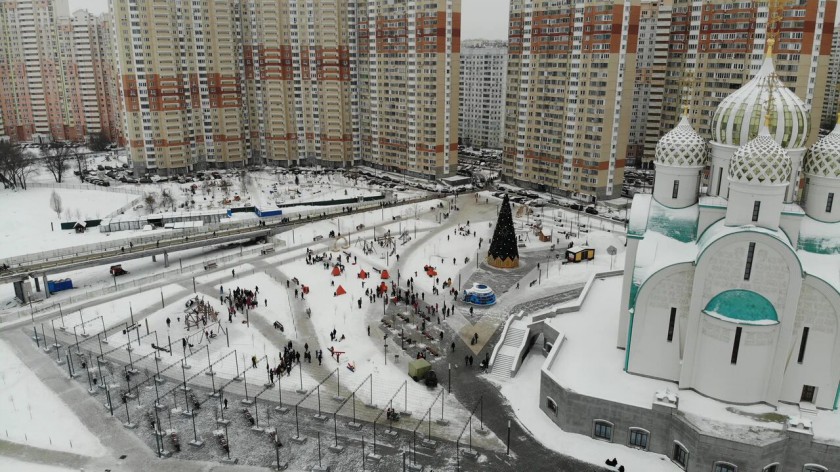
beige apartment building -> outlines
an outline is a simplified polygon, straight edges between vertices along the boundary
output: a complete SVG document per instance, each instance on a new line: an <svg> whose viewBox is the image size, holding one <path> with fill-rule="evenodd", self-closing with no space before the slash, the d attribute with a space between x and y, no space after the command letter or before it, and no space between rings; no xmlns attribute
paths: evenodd
<svg viewBox="0 0 840 472"><path fill-rule="evenodd" d="M640 7L639 1L580 1L576 2L512 0L510 10L505 135L503 155L503 180L516 184L587 200L607 198L619 195L623 178L630 125Z"/></svg>
<svg viewBox="0 0 840 472"><path fill-rule="evenodd" d="M57 25L58 18L68 16L67 0L1 0L0 5L0 84L0 105L6 134L15 141L66 139L65 114Z"/></svg>
<svg viewBox="0 0 840 472"><path fill-rule="evenodd" d="M0 90L0 112L4 126L4 134L15 141L84 141L92 133L101 133L110 141L121 142L121 125L119 99L114 73L113 50L108 15L92 15L83 9L69 14L67 0L1 0L0 5L0 80L4 85Z"/></svg>
<svg viewBox="0 0 840 472"><path fill-rule="evenodd" d="M830 55L828 75L826 80L825 99L821 120L821 127L825 130L832 130L837 121L837 117L840 112L840 31L836 31L839 25L835 23Z"/></svg>
<svg viewBox="0 0 840 472"><path fill-rule="evenodd" d="M705 1L673 0L669 39L669 51L661 120L654 134L660 136L675 126L680 118L684 101L689 101L690 120L695 130L706 139L712 138L712 120L718 104L727 96L751 79L763 62L768 37L769 11L773 5L763 1ZM807 147L816 140L823 108L826 104L826 88L837 1L833 0L794 0L783 3L774 50L774 61L779 79L810 107L810 135L806 143ZM653 158L653 147L647 147L644 159L650 162Z"/></svg>
<svg viewBox="0 0 840 472"><path fill-rule="evenodd" d="M125 114L124 123L133 162L140 171L175 173L197 168L242 166L249 162L288 165L304 163L335 167L366 163L375 167L429 177L449 176L456 171L457 145L458 88L458 53L460 46L460 0L434 2L374 0L257 0L250 2L163 0L117 0L111 5Z"/></svg>

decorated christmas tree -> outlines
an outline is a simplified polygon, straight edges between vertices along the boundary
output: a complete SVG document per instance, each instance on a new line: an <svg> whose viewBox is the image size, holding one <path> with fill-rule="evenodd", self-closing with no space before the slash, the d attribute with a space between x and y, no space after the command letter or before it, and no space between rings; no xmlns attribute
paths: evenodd
<svg viewBox="0 0 840 472"><path fill-rule="evenodd" d="M487 263L498 268L514 268L519 266L519 260L517 240L513 224L512 215L509 199L506 194L501 206L497 223L487 257Z"/></svg>

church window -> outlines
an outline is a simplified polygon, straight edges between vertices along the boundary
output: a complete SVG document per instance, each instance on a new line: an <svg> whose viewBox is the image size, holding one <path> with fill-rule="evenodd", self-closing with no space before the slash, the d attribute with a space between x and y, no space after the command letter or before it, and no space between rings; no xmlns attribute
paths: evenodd
<svg viewBox="0 0 840 472"><path fill-rule="evenodd" d="M828 193L828 195L826 205L826 213L831 213L833 205L834 195L834 193Z"/></svg>
<svg viewBox="0 0 840 472"><path fill-rule="evenodd" d="M551 397L547 397L546 399L546 403L547 407L550 411L556 415L557 415L558 411L558 408L556 403Z"/></svg>
<svg viewBox="0 0 840 472"><path fill-rule="evenodd" d="M750 220L754 222L758 221L761 203L760 201L755 201L754 204L752 215L752 220Z"/></svg>
<svg viewBox="0 0 840 472"><path fill-rule="evenodd" d="M803 363L809 332L809 327L804 327L803 330L802 337L799 350L798 359L797 363Z"/></svg>
<svg viewBox="0 0 840 472"><path fill-rule="evenodd" d="M687 467L689 455L688 450L681 444L675 441L672 456L672 460L684 469Z"/></svg>
<svg viewBox="0 0 840 472"><path fill-rule="evenodd" d="M647 450L649 439L650 433L644 429L636 428L630 428L629 445L635 447Z"/></svg>
<svg viewBox="0 0 840 472"><path fill-rule="evenodd" d="M731 364L737 364L737 362L742 332L742 328L737 326L736 330L735 335L731 357Z"/></svg>
<svg viewBox="0 0 840 472"><path fill-rule="evenodd" d="M806 464L803 469L803 472L826 472L829 470L828 469L822 466L814 464Z"/></svg>
<svg viewBox="0 0 840 472"><path fill-rule="evenodd" d="M672 197L672 198L676 199L678 195L679 189L679 180L675 180L673 184Z"/></svg>
<svg viewBox="0 0 840 472"><path fill-rule="evenodd" d="M746 263L744 276L744 280L750 280L752 266L754 257L755 247L756 243L752 242L749 245Z"/></svg>
<svg viewBox="0 0 840 472"><path fill-rule="evenodd" d="M613 426L613 424L606 421L600 420L596 420L594 424L594 429L593 436L596 438L603 439L609 441L611 441Z"/></svg>
<svg viewBox="0 0 840 472"><path fill-rule="evenodd" d="M667 341L672 343L674 333L676 314L676 308L672 307L670 312L668 332L667 335Z"/></svg>
<svg viewBox="0 0 840 472"><path fill-rule="evenodd" d="M729 463L721 462L715 462L713 472L736 472L738 468L734 465Z"/></svg>

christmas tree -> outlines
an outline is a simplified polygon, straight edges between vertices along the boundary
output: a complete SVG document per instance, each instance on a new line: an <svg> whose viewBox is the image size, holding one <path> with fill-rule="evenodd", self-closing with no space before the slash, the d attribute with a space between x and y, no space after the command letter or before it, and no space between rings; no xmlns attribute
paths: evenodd
<svg viewBox="0 0 840 472"><path fill-rule="evenodd" d="M519 260L517 240L513 225L512 214L508 196L505 195L501 206L497 223L487 257L487 263L498 268L514 268L519 266Z"/></svg>

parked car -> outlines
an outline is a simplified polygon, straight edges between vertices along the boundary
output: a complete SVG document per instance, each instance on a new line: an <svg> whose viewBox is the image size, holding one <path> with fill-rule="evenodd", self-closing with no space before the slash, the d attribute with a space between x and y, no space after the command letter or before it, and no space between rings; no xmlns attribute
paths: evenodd
<svg viewBox="0 0 840 472"><path fill-rule="evenodd" d="M583 205L582 205L578 203L573 203L569 205L569 208L576 211L581 211L584 209Z"/></svg>
<svg viewBox="0 0 840 472"><path fill-rule="evenodd" d="M598 215L599 213L595 207L594 206L590 206L585 209L585 212L592 215Z"/></svg>

